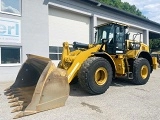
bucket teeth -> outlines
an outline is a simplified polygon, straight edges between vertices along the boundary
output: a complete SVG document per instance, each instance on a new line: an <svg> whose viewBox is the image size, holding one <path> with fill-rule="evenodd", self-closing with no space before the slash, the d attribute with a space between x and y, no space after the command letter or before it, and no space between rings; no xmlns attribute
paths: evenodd
<svg viewBox="0 0 160 120"><path fill-rule="evenodd" d="M17 91L19 89L15 88L12 88L5 90L5 93L12 92L13 91Z"/></svg>
<svg viewBox="0 0 160 120"><path fill-rule="evenodd" d="M24 97L20 94L15 94L8 96L7 100L8 99L12 99L16 97L22 98Z"/></svg>
<svg viewBox="0 0 160 120"><path fill-rule="evenodd" d="M9 93L15 93L19 92L19 89L17 88L13 88L11 89L12 88L8 89L3 93L6 95Z"/></svg>
<svg viewBox="0 0 160 120"><path fill-rule="evenodd" d="M11 95L10 97L9 95L7 99L12 99L16 96L15 95Z"/></svg>
<svg viewBox="0 0 160 120"><path fill-rule="evenodd" d="M12 119L16 119L24 116L24 112L20 112Z"/></svg>
<svg viewBox="0 0 160 120"><path fill-rule="evenodd" d="M4 92L5 96L6 95L11 92L13 91L11 89Z"/></svg>
<svg viewBox="0 0 160 120"><path fill-rule="evenodd" d="M12 103L10 107L20 106L25 102L23 101L20 101Z"/></svg>
<svg viewBox="0 0 160 120"><path fill-rule="evenodd" d="M6 96L10 96L13 95L13 92L8 92L10 93L6 93Z"/></svg>
<svg viewBox="0 0 160 120"><path fill-rule="evenodd" d="M11 111L11 113L22 111L23 107L24 106L17 106L16 108Z"/></svg>
<svg viewBox="0 0 160 120"><path fill-rule="evenodd" d="M7 103L18 102L19 98L17 97L15 98L14 98L8 101L10 102Z"/></svg>
<svg viewBox="0 0 160 120"><path fill-rule="evenodd" d="M17 112L15 117L14 118L14 119L29 115L36 114L36 113L48 110L63 106L65 105L65 102L69 95L69 84L67 80L67 70L64 70L56 67L49 58L37 57L38 56L26 55L28 56L28 60L24 63L18 74L14 83L8 88L4 91L5 94L9 100L8 100L10 107L13 107L11 113ZM24 78L23 80L22 82L22 78Z"/></svg>
<svg viewBox="0 0 160 120"><path fill-rule="evenodd" d="M19 97L15 97L11 99L8 103L17 102L21 100L25 100L25 98L21 96Z"/></svg>

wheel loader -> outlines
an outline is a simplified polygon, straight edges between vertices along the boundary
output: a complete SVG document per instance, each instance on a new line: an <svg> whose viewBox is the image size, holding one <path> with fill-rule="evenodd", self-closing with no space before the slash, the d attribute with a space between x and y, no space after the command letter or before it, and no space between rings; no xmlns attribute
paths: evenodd
<svg viewBox="0 0 160 120"><path fill-rule="evenodd" d="M113 79L118 78L126 78L134 84L139 85L143 85L147 83L153 70L157 68L157 57L152 57L149 51L149 47L138 39L136 38L141 38L141 33L137 33L133 35L133 39L129 39L129 26L119 23L114 22L110 22L96 27L95 42L92 44L87 44L76 42L71 43L70 45L67 41L63 43L63 50L61 59L57 67L54 65L50 59L45 57L29 54L27 55L28 59L24 63L21 68L14 83L10 87L5 90L5 94L9 97L7 98L10 99L11 107L15 107L12 112L20 112L13 118L17 118L43 111L59 107L64 106L69 94L70 89L69 84L77 78L80 85L83 89L85 91L92 95L103 94L109 87ZM73 50L71 51L70 46Z"/></svg>

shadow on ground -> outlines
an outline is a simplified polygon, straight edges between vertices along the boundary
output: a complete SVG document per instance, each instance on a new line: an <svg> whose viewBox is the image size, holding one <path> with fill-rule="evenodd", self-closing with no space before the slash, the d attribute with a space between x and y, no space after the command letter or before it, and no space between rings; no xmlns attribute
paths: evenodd
<svg viewBox="0 0 160 120"><path fill-rule="evenodd" d="M77 83L71 84L70 87L70 96L79 96L83 97L88 96L92 96L92 95L84 91L81 87L78 82ZM115 87L119 87L132 86L136 86L129 81L130 80L122 79L115 79L113 80L112 81L112 82L110 86Z"/></svg>
<svg viewBox="0 0 160 120"><path fill-rule="evenodd" d="M111 86L120 87L131 86L135 86L131 81L126 79L120 78L112 80Z"/></svg>
<svg viewBox="0 0 160 120"><path fill-rule="evenodd" d="M79 84L80 83L74 83L76 84L71 84L70 87L70 96L79 96L83 97L88 96L93 96L89 94L83 90Z"/></svg>

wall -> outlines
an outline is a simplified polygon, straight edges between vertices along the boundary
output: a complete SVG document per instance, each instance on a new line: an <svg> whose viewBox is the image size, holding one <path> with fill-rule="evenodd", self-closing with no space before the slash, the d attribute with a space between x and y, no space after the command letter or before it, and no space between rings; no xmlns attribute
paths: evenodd
<svg viewBox="0 0 160 120"><path fill-rule="evenodd" d="M143 42L143 35L145 35L143 34L143 30L140 30L141 29L133 28L133 27L129 28L129 33L130 33L130 36L129 37L130 40L133 40L134 39L135 40ZM142 33L140 37L140 34L137 34L137 33ZM136 34L137 34L137 35Z"/></svg>
<svg viewBox="0 0 160 120"><path fill-rule="evenodd" d="M135 17L134 15L127 14L114 9L107 7L109 8L102 6L98 6L95 4L91 4L87 2L89 0L84 1L84 0L65 0L48 0L49 4L52 4L54 6L71 10L76 11L80 13L85 14L96 17L98 19L103 21L99 21L99 23L104 21L104 20L108 21L112 21L121 22L125 24L127 24L137 29L146 30L149 32L150 31L160 34L160 25L157 23L151 21L147 21L139 17ZM93 33L91 33L91 38L94 38ZM147 44L150 42L148 41L143 41ZM93 41L94 40L90 40L92 44ZM92 28L91 31L93 31Z"/></svg>
<svg viewBox="0 0 160 120"><path fill-rule="evenodd" d="M48 57L49 55L49 43L48 12L48 2L54 6L58 7L62 7L72 11L74 10L80 14L90 16L91 20L91 25L92 27L96 25L97 18L99 19L112 20L121 22L129 24L133 27L137 27L137 29L141 29L147 32L144 33L148 35L148 30L149 31L156 31L154 32L160 31L160 26L151 22L144 21L135 17L118 12L114 11L111 9L107 9L93 5L89 4L86 2L79 0L22 0L22 16L16 16L4 14L0 13L0 17L10 18L20 20L21 22L21 43L0 43L0 45L6 45L21 46L22 48L22 64L26 59L26 54L34 54ZM18 66L0 66L0 72L1 74L0 81L12 81L15 79L19 69L20 69L21 65L16 65ZM94 37L94 33L91 33L91 38L93 39ZM90 31L94 32L95 31L91 28L90 27ZM91 43L95 40L90 40ZM147 40L149 39L144 39Z"/></svg>
<svg viewBox="0 0 160 120"><path fill-rule="evenodd" d="M48 7L45 3L44 5L44 0L22 0L22 16L16 16L5 14L0 13L0 17L15 19L17 19L21 21L21 43L0 43L1 47L3 45L5 45L22 46L22 63L27 59L26 54L33 54L40 55L48 57L49 53L49 47L48 49L49 44L48 37ZM0 81L11 81L15 80L17 74L21 66L21 63L20 65L12 66L0 66L0 71L1 75L0 77Z"/></svg>
<svg viewBox="0 0 160 120"><path fill-rule="evenodd" d="M129 24L132 26L133 26L154 31L156 31L160 33L160 25L155 24L157 23L148 22L136 17L134 17L130 15L125 14L121 12L117 11L114 10L109 8L108 9L104 9L106 8L99 6L101 7L91 4L90 4L86 2L84 2L84 0L80 1L82 0L48 0L49 2L55 4L53 5L64 6L72 9L76 9L78 11L85 12L87 14L95 15L99 18L109 20L114 20ZM85 0L87 1L89 0Z"/></svg>

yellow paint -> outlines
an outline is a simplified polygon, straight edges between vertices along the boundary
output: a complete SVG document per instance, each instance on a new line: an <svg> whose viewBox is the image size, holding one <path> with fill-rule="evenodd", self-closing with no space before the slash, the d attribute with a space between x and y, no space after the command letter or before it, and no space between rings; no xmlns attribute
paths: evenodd
<svg viewBox="0 0 160 120"><path fill-rule="evenodd" d="M100 44L96 45L91 45L87 46L90 48L88 49L82 49L84 48L77 50L76 50L72 52L70 52L69 48L69 44L67 43L63 43L63 50L61 63L61 67L65 69L66 71L67 69L67 73L69 77L68 78L68 82L70 83L76 75L77 75L78 71L83 63L90 57L94 55L93 53L95 52L99 52L97 51L99 50L101 46ZM113 60L111 56L109 55L110 54L104 53L108 56ZM78 66L77 64L78 62Z"/></svg>
<svg viewBox="0 0 160 120"><path fill-rule="evenodd" d="M148 67L145 65L143 65L141 69L141 77L144 79L146 79L149 73Z"/></svg>
<svg viewBox="0 0 160 120"><path fill-rule="evenodd" d="M95 73L95 82L99 85L103 85L107 82L108 78L108 74L107 70L103 67L101 67L97 69Z"/></svg>
<svg viewBox="0 0 160 120"><path fill-rule="evenodd" d="M126 54L127 58L136 58L141 51L144 51L149 52L149 46L145 45L147 44L141 43L140 44L140 49L138 50L133 50L129 49L132 42L133 43L140 43L137 41L127 40L126 44L127 42L127 50Z"/></svg>
<svg viewBox="0 0 160 120"><path fill-rule="evenodd" d="M124 58L125 58L123 54L121 55L111 55L116 66L116 74L121 74L121 75L125 74L125 67Z"/></svg>
<svg viewBox="0 0 160 120"><path fill-rule="evenodd" d="M138 54L140 51L138 50L130 50L126 52L127 59L128 58L136 58Z"/></svg>
<svg viewBox="0 0 160 120"><path fill-rule="evenodd" d="M95 44L90 44L88 45L88 49L81 48L81 49L74 50L73 52L70 52L69 46L68 42L64 42L63 45L63 50L61 62L61 68L67 70L68 78L68 82L70 83L77 74L81 66L89 57L94 56L94 52L98 52L101 46L101 44L93 45ZM143 43L142 43L135 41L127 40L126 42L127 46L126 50L126 54L109 55L108 53L103 53L110 57L113 62L115 67L115 71L116 75L121 76L125 75L126 74L126 70L129 71L129 67L128 64L127 59L130 58L136 59L140 52L143 51L149 52L149 47ZM140 44L140 49L138 50L130 50L130 47L131 43L135 43ZM103 84L103 82L97 82L98 85ZM153 68L156 68L156 63L154 63L153 66ZM105 46L103 46L103 50L105 50ZM98 75L96 78L98 79ZM154 58L153 60L155 61ZM77 64L78 62L78 66Z"/></svg>
<svg viewBox="0 0 160 120"><path fill-rule="evenodd" d="M88 58L93 55L92 52L97 52L99 49L101 45L95 45L97 46L90 45L89 48L91 49L84 49L76 50L72 52L71 53L69 49L69 45L66 41L64 44L63 42L63 51L61 63L62 68L63 68L67 70L67 73L69 77L68 78L68 82L70 83L77 74L77 73L81 66L87 58ZM78 66L77 64L78 62Z"/></svg>
<svg viewBox="0 0 160 120"><path fill-rule="evenodd" d="M157 57L152 57L153 67L153 69L157 69L158 67Z"/></svg>

